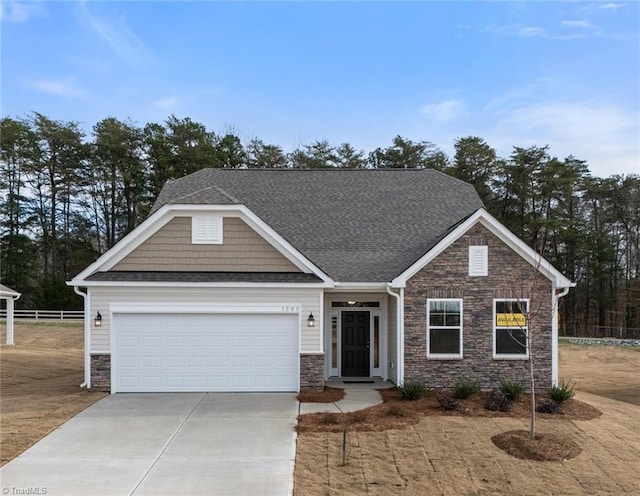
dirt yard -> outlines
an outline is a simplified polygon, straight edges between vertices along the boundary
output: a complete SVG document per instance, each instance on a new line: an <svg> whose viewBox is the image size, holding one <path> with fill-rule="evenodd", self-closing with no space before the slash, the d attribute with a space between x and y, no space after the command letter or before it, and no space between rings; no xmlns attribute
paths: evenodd
<svg viewBox="0 0 640 496"><path fill-rule="evenodd" d="M347 495L513 495L599 495L640 494L640 482L635 471L627 468L640 465L640 390L640 351L608 347L562 345L560 349L560 375L566 381L576 381L577 398L602 411L604 415L591 420L570 420L561 417L539 416L538 433L568 437L583 450L576 458L562 462L537 462L513 458L496 447L491 440L492 436L508 431L528 428L528 418L450 416L436 415L423 417L418 423L407 427L379 432L347 432L346 459L343 465L343 433L319 432L302 432L298 437L294 492L295 496Z"/></svg>
<svg viewBox="0 0 640 496"><path fill-rule="evenodd" d="M0 464L4 464L22 452L62 423L105 395L101 393L89 392L79 387L83 380L83 332L81 324L20 323L16 322L14 338L15 346L0 345ZM1 343L6 341L6 324L2 321Z"/></svg>

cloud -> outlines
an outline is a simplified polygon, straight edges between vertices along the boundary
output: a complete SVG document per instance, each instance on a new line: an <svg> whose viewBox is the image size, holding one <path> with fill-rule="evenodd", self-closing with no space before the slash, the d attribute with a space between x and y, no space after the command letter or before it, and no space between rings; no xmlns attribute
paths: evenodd
<svg viewBox="0 0 640 496"><path fill-rule="evenodd" d="M600 6L601 9L614 10L625 7L628 4L622 3L609 2Z"/></svg>
<svg viewBox="0 0 640 496"><path fill-rule="evenodd" d="M447 100L440 102L426 105L421 108L421 113L434 120L440 122L449 122L458 119L466 113L466 107L463 101L456 100Z"/></svg>
<svg viewBox="0 0 640 496"><path fill-rule="evenodd" d="M506 25L490 25L486 27L486 30L491 33L500 36L512 36L530 38L542 38L558 40L567 40L584 38L584 35L580 34L561 35L551 34L541 27L537 26L526 26L519 24L510 24Z"/></svg>
<svg viewBox="0 0 640 496"><path fill-rule="evenodd" d="M596 27L589 21L585 20L567 20L565 21L561 21L562 25L567 27L582 28L587 29Z"/></svg>
<svg viewBox="0 0 640 496"><path fill-rule="evenodd" d="M41 6L33 2L29 3L9 2L0 3L0 18L2 22L17 23L22 23L27 21L36 13L41 12Z"/></svg>
<svg viewBox="0 0 640 496"><path fill-rule="evenodd" d="M88 2L80 2L78 12L78 17L81 22L96 35L101 39L129 65L135 67L144 67L148 66L154 62L154 58L143 42L127 25L124 18L113 20L108 20L92 14L89 10Z"/></svg>
<svg viewBox="0 0 640 496"><path fill-rule="evenodd" d="M44 93L69 99L75 99L82 98L88 95L88 93L85 89L67 81L47 79L49 80L39 80L31 82L29 86Z"/></svg>
<svg viewBox="0 0 640 496"><path fill-rule="evenodd" d="M174 96L167 96L169 97L164 97L156 100L152 102L152 105L157 108L165 110L173 110L180 106L181 102L179 98Z"/></svg>
<svg viewBox="0 0 640 496"><path fill-rule="evenodd" d="M487 141L495 146L503 156L510 155L512 146L549 145L552 154L562 158L571 155L587 161L590 169L594 175L605 177L613 174L639 170L640 146L637 137L640 133L640 113L636 110L632 110L611 104L590 101L574 102L544 102L528 103L493 112L494 121L486 133Z"/></svg>

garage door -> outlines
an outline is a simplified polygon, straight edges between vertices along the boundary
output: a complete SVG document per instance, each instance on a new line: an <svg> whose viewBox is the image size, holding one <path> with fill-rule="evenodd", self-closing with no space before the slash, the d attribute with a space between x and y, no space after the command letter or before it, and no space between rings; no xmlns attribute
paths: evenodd
<svg viewBox="0 0 640 496"><path fill-rule="evenodd" d="M266 314L115 314L113 321L115 375L114 382L116 392L158 392L209 391L245 392L256 391L298 391L298 319L297 315Z"/></svg>

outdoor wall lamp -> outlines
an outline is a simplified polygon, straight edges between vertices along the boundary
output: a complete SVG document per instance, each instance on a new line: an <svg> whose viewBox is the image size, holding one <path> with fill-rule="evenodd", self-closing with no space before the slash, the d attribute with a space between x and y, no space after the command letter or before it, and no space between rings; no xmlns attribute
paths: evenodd
<svg viewBox="0 0 640 496"><path fill-rule="evenodd" d="M315 327L315 319L311 311L310 313L307 320L307 326L310 327Z"/></svg>
<svg viewBox="0 0 640 496"><path fill-rule="evenodd" d="M94 323L95 327L101 327L102 323L102 317L99 311L98 311L95 318Z"/></svg>

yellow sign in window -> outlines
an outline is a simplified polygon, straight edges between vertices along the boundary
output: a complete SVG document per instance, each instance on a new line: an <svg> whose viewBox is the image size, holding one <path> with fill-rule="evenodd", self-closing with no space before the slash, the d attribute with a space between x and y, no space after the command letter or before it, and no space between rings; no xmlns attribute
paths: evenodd
<svg viewBox="0 0 640 496"><path fill-rule="evenodd" d="M519 313L497 313L496 316L496 327L526 327L526 315Z"/></svg>

